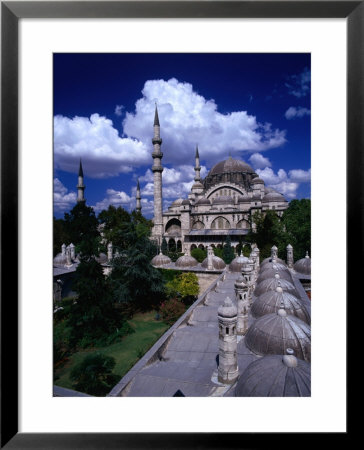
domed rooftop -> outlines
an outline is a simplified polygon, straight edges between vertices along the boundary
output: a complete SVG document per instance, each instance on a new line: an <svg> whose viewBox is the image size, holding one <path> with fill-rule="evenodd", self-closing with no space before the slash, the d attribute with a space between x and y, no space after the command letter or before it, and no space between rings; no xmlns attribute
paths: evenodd
<svg viewBox="0 0 364 450"><path fill-rule="evenodd" d="M303 274L310 275L311 273L311 259L308 255L308 252L306 252L306 254L305 258L303 258L297 261L296 262L293 267L295 271Z"/></svg>
<svg viewBox="0 0 364 450"><path fill-rule="evenodd" d="M196 205L206 205L210 206L211 204L210 200L207 198L204 197L200 199L196 202Z"/></svg>
<svg viewBox="0 0 364 450"><path fill-rule="evenodd" d="M175 263L176 267L193 267L197 265L198 263L198 261L193 257L188 255L184 255L180 257L179 257Z"/></svg>
<svg viewBox="0 0 364 450"><path fill-rule="evenodd" d="M183 200L182 198L179 198L174 201L173 202L171 205L171 207L180 206L182 204Z"/></svg>
<svg viewBox="0 0 364 450"><path fill-rule="evenodd" d="M261 267L263 267L267 264L269 263L273 263L273 261L272 257L267 257L269 258L265 258L261 263ZM285 261L279 258L277 258L275 259L276 263L279 263L287 267Z"/></svg>
<svg viewBox="0 0 364 450"><path fill-rule="evenodd" d="M154 266L159 267L170 264L172 262L170 258L166 255L162 255L164 254L161 252L159 254L154 257L151 261L151 264Z"/></svg>
<svg viewBox="0 0 364 450"><path fill-rule="evenodd" d="M53 262L53 264L58 265L65 265L67 261L67 259L66 254L59 253L54 257Z"/></svg>
<svg viewBox="0 0 364 450"><path fill-rule="evenodd" d="M278 269L277 267L271 267L273 268L268 268L265 270L261 270L257 279L257 283L259 283L263 281L271 278L275 278L276 273L278 272L280 278L286 280L290 282L292 282L292 276L288 268L281 269L283 268Z"/></svg>
<svg viewBox="0 0 364 450"><path fill-rule="evenodd" d="M221 258L214 255L213 257L212 255L212 262L214 269L219 270L221 270L225 268L226 266L225 262ZM208 258L205 258L201 264L201 267L206 268L208 267Z"/></svg>
<svg viewBox="0 0 364 450"><path fill-rule="evenodd" d="M226 297L223 304L219 306L218 311L218 315L224 317L233 317L237 315L237 308L230 298Z"/></svg>
<svg viewBox="0 0 364 450"><path fill-rule="evenodd" d="M287 349L287 355L269 355L250 363L238 380L235 392L235 396L242 397L309 397L311 394L311 375L310 364L305 361L296 358L292 353L294 353L291 349Z"/></svg>
<svg viewBox="0 0 364 450"><path fill-rule="evenodd" d="M259 296L268 291L276 291L277 287L281 287L285 293L287 292L293 295L297 295L297 291L291 280L287 280L283 278L282 279L279 274L279 278L275 277L262 280L257 282L254 292L254 296Z"/></svg>
<svg viewBox="0 0 364 450"><path fill-rule="evenodd" d="M240 255L232 260L232 261L229 265L229 270L232 272L241 272L242 266L247 263L248 263L249 259L246 257L242 255Z"/></svg>
<svg viewBox="0 0 364 450"><path fill-rule="evenodd" d="M218 196L213 199L213 204L234 204L234 201L232 197L231 196L227 196L223 195L222 196Z"/></svg>
<svg viewBox="0 0 364 450"><path fill-rule="evenodd" d="M107 263L108 261L107 255L104 253L100 253L98 257L95 258L98 263L103 264Z"/></svg>
<svg viewBox="0 0 364 450"><path fill-rule="evenodd" d="M277 192L270 192L266 194L265 195L263 198L263 202L284 202L285 200L283 195Z"/></svg>
<svg viewBox="0 0 364 450"><path fill-rule="evenodd" d="M263 316L257 319L250 327L245 337L245 342L248 348L253 352L259 355L276 354L281 355L285 354L287 348L293 349L298 358L303 359L310 362L311 352L311 332L310 327L307 323L292 315L288 315L284 309L279 309L277 313L269 314Z"/></svg>
<svg viewBox="0 0 364 450"><path fill-rule="evenodd" d="M213 175L226 173L239 172L243 172L254 173L254 170L248 164L243 161L234 159L230 156L229 158L216 164L210 171L208 175Z"/></svg>
<svg viewBox="0 0 364 450"><path fill-rule="evenodd" d="M196 181L192 186L192 189L203 189L203 186L201 182L200 181Z"/></svg>
<svg viewBox="0 0 364 450"><path fill-rule="evenodd" d="M263 293L256 298L252 305L251 310L252 315L257 318L268 314L277 313L283 304L287 313L295 316L307 323L310 324L310 317L306 309L297 297L289 292L283 290L281 285L274 290L270 290Z"/></svg>
<svg viewBox="0 0 364 450"><path fill-rule="evenodd" d="M254 178L251 182L251 184L264 184L264 182L261 178L258 177Z"/></svg>
<svg viewBox="0 0 364 450"><path fill-rule="evenodd" d="M184 199L181 204L182 205L186 205L190 206L190 200L188 199Z"/></svg>

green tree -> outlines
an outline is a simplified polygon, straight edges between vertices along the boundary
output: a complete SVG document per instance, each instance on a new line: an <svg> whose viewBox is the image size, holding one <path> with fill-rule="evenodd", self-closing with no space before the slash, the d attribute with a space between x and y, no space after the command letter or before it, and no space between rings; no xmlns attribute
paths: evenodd
<svg viewBox="0 0 364 450"><path fill-rule="evenodd" d="M230 263L234 258L234 251L232 247L231 246L231 240L230 235L227 235L227 236L223 249L223 259L226 264L230 264Z"/></svg>
<svg viewBox="0 0 364 450"><path fill-rule="evenodd" d="M285 228L285 243L292 245L294 252L294 258L297 260L304 257L308 250L310 253L311 245L311 203L310 199L304 199L298 200L296 199L291 201L288 208L284 212L282 218L282 222Z"/></svg>
<svg viewBox="0 0 364 450"><path fill-rule="evenodd" d="M84 202L78 202L69 213L65 213L64 218L65 230L71 241L76 247L76 251L81 253L84 258L88 258L99 253L100 238L100 234L98 230L98 222L92 207L88 207Z"/></svg>
<svg viewBox="0 0 364 450"><path fill-rule="evenodd" d="M78 364L71 370L70 378L73 382L73 386L75 390L96 396L105 396L119 380L121 377L111 372L115 366L115 358L99 353L94 353L89 355L88 355Z"/></svg>
<svg viewBox="0 0 364 450"><path fill-rule="evenodd" d="M66 228L65 223L63 219L56 219L54 216L53 221L53 256L55 256L59 253L61 252L61 246L64 244L68 245L71 243L71 239L66 230Z"/></svg>
<svg viewBox="0 0 364 450"><path fill-rule="evenodd" d="M193 302L197 297L199 293L199 287L198 278L195 273L189 272L184 272L172 280L166 283L166 290L167 296L172 297L180 297L185 304L189 304Z"/></svg>
<svg viewBox="0 0 364 450"><path fill-rule="evenodd" d="M162 243L161 246L161 250L164 255L167 255L168 249L168 247L166 239L163 237Z"/></svg>
<svg viewBox="0 0 364 450"><path fill-rule="evenodd" d="M260 250L261 259L268 258L271 254L271 247L275 244L278 248L278 256L285 259L285 252L286 240L282 221L278 216L275 211L269 210L263 213L259 212L254 213L253 219L256 225L256 231L250 231L246 237L246 240L251 243L255 242Z"/></svg>
<svg viewBox="0 0 364 450"><path fill-rule="evenodd" d="M214 249L213 247L214 255L221 258L222 260L223 258L223 249L221 248L215 247Z"/></svg>
<svg viewBox="0 0 364 450"><path fill-rule="evenodd" d="M112 287L115 301L124 306L136 310L147 310L160 303L161 298L164 298L164 291L163 278L160 272L151 265L150 261L156 253L156 248L153 242L147 237L138 235L136 224L130 222L128 230L125 233L125 242L127 246L120 257L113 260L113 269L109 277Z"/></svg>
<svg viewBox="0 0 364 450"><path fill-rule="evenodd" d="M200 264L207 256L207 251L199 248L194 248L196 249L191 250L191 256L194 257Z"/></svg>

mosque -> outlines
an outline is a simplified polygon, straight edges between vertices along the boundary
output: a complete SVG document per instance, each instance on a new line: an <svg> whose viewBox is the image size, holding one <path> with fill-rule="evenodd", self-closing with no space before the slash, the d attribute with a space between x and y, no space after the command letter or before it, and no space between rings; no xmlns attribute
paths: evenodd
<svg viewBox="0 0 364 450"><path fill-rule="evenodd" d="M170 249L175 248L186 253L197 247L204 249L208 246L215 247L221 247L228 234L231 238L232 246L236 247L240 240L244 241L244 236L255 227L253 216L256 211L275 210L280 217L288 205L282 194L265 186L264 182L246 162L231 157L218 163L212 167L205 179L200 178L200 159L198 146L195 153L195 174L194 183L187 198L175 200L167 210L163 212L162 177L163 168L162 163L163 154L161 150L162 141L160 133L160 126L157 107L156 106L154 122L154 135L152 141L154 149L152 154L153 160L152 170L154 179L154 226L151 234L160 246L164 237ZM138 182L137 191L137 210L141 211L140 194L140 188Z"/></svg>

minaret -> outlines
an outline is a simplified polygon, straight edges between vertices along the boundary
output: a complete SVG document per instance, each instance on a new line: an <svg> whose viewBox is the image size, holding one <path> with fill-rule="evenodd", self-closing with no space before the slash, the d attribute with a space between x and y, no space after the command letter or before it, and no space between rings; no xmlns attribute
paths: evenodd
<svg viewBox="0 0 364 450"><path fill-rule="evenodd" d="M77 188L78 192L77 197L77 202L85 202L84 193L85 187L83 181L83 172L81 160L80 158L79 172L78 177L78 183Z"/></svg>
<svg viewBox="0 0 364 450"><path fill-rule="evenodd" d="M141 203L141 198L140 191L139 178L137 181L136 198L136 211L140 213L141 213L141 208L142 210Z"/></svg>
<svg viewBox="0 0 364 450"><path fill-rule="evenodd" d="M153 160L153 164L152 169L154 180L154 220L153 235L157 238L159 246L161 243L163 232L162 205L162 176L163 168L161 162L163 155L161 148L162 140L160 136L160 128L157 105L155 109L154 128L154 136L152 140L153 145L154 149L152 154Z"/></svg>
<svg viewBox="0 0 364 450"><path fill-rule="evenodd" d="M238 373L237 354L237 332L236 328L237 324L237 308L227 296L223 304L219 306L218 311L219 339L219 356L218 377L218 381L222 383L231 384L237 379L239 372Z"/></svg>
<svg viewBox="0 0 364 450"><path fill-rule="evenodd" d="M201 182L200 173L201 168L200 166L200 162L199 155L198 146L196 146L195 161L195 169L194 167L195 172L195 176L194 181L197 182Z"/></svg>

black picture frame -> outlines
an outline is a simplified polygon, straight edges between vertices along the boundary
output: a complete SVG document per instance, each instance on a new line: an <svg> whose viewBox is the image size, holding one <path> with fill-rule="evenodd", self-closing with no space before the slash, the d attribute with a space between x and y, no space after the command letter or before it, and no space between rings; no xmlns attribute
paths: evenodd
<svg viewBox="0 0 364 450"><path fill-rule="evenodd" d="M360 280L363 272L363 263L359 261L357 251L362 255L363 205L363 184L362 180L364 145L364 1L236 1L66 1L1 1L1 224L1 448L16 449L91 449L188 448L257 448L270 441L278 434L233 433L18 433L18 306L17 302L18 294L18 122L18 21L22 18L232 18L346 18L347 22L347 227L347 302L356 284L355 280ZM347 433L338 433L335 437L336 443L349 436L349 410L347 420ZM311 437L304 434L299 441L301 446ZM327 435L321 436L327 444Z"/></svg>

